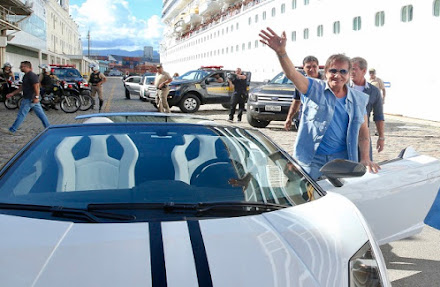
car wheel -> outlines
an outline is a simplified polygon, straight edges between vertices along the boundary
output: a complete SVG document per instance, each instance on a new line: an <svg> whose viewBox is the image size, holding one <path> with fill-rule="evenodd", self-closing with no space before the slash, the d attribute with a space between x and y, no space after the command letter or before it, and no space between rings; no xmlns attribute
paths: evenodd
<svg viewBox="0 0 440 287"><path fill-rule="evenodd" d="M230 109L230 104L229 103L225 103L221 105L223 106L222 107L228 110Z"/></svg>
<svg viewBox="0 0 440 287"><path fill-rule="evenodd" d="M263 128L267 127L267 126L270 122L270 121L254 119L248 112L247 114L247 119L249 124L253 127L259 128Z"/></svg>
<svg viewBox="0 0 440 287"><path fill-rule="evenodd" d="M179 106L182 112L187 113L193 113L197 112L200 106L200 99L194 94L188 93L190 94L186 94L180 102L180 104Z"/></svg>

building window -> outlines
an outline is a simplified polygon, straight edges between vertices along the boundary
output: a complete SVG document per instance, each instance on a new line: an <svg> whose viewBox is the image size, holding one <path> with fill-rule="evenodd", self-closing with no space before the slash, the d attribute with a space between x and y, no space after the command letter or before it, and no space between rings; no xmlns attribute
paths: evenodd
<svg viewBox="0 0 440 287"><path fill-rule="evenodd" d="M309 5L310 1L308 0L304 0L304 5L306 5L304 6Z"/></svg>
<svg viewBox="0 0 440 287"><path fill-rule="evenodd" d="M245 46L246 46L244 42L242 45L242 51L245 51Z"/></svg>
<svg viewBox="0 0 440 287"><path fill-rule="evenodd" d="M255 17L255 23L259 22L258 21L258 14L256 14Z"/></svg>
<svg viewBox="0 0 440 287"><path fill-rule="evenodd" d="M236 47L235 51L238 52L239 50L239 45L236 45Z"/></svg>
<svg viewBox="0 0 440 287"><path fill-rule="evenodd" d="M258 46L259 40L255 40L255 44L254 47L257 48L258 48Z"/></svg>
<svg viewBox="0 0 440 287"><path fill-rule="evenodd" d="M266 20L266 12L265 10L262 14L262 19L265 20Z"/></svg>
<svg viewBox="0 0 440 287"><path fill-rule="evenodd" d="M319 25L317 28L317 36L319 37L323 37L324 32L323 25Z"/></svg>
<svg viewBox="0 0 440 287"><path fill-rule="evenodd" d="M228 52L229 48L227 46L226 50L226 54L228 54Z"/></svg>
<svg viewBox="0 0 440 287"><path fill-rule="evenodd" d="M433 4L433 14L435 17L439 17L440 15L440 0L435 0Z"/></svg>
<svg viewBox="0 0 440 287"><path fill-rule="evenodd" d="M231 25L231 33L233 31L234 27L235 26Z"/></svg>
<svg viewBox="0 0 440 287"><path fill-rule="evenodd" d="M226 35L228 33L229 27L226 27Z"/></svg>
<svg viewBox="0 0 440 287"><path fill-rule="evenodd" d="M285 6L284 2L281 6L281 12L282 14L285 13Z"/></svg>
<svg viewBox="0 0 440 287"><path fill-rule="evenodd" d="M333 33L336 34L340 34L340 21L335 21L333 24Z"/></svg>
<svg viewBox="0 0 440 287"><path fill-rule="evenodd" d="M276 10L274 6L271 11L272 18L273 17L276 15Z"/></svg>
<svg viewBox="0 0 440 287"><path fill-rule="evenodd" d="M297 0L292 0L292 9L296 9L297 7Z"/></svg>
<svg viewBox="0 0 440 287"><path fill-rule="evenodd" d="M361 30L361 17L359 16L354 18L353 19L353 29L354 31L358 31Z"/></svg>
<svg viewBox="0 0 440 287"><path fill-rule="evenodd" d="M251 25L252 19L251 21L251 17L249 17L248 20L248 24Z"/></svg>
<svg viewBox="0 0 440 287"><path fill-rule="evenodd" d="M239 28L239 23L236 23L236 30L240 29Z"/></svg>
<svg viewBox="0 0 440 287"><path fill-rule="evenodd" d="M251 42L248 42L248 50L252 49L251 48Z"/></svg>
<svg viewBox="0 0 440 287"><path fill-rule="evenodd" d="M304 40L309 39L309 29L307 28L305 30L304 28L303 34L303 38L306 39Z"/></svg>
<svg viewBox="0 0 440 287"><path fill-rule="evenodd" d="M231 53L233 53L234 49L232 45L231 48Z"/></svg>
<svg viewBox="0 0 440 287"><path fill-rule="evenodd" d="M384 11L379 11L381 12L377 12L375 16L375 26L378 27L384 26L385 22L385 15Z"/></svg>
<svg viewBox="0 0 440 287"><path fill-rule="evenodd" d="M411 22L413 18L413 6L411 5L406 5L408 6L403 6L401 12L401 21L404 22Z"/></svg>
<svg viewBox="0 0 440 287"><path fill-rule="evenodd" d="M294 42L296 41L296 36L297 38L296 33L296 31L292 31L291 34L291 41Z"/></svg>

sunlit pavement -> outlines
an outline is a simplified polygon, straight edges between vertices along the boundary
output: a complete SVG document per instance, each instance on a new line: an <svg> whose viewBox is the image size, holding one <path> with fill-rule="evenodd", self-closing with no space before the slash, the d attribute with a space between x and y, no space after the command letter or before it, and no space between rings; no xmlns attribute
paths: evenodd
<svg viewBox="0 0 440 287"><path fill-rule="evenodd" d="M394 286L440 286L440 232L436 229L426 226L421 234L410 238L381 246L388 268L388 274ZM385 131L386 143L385 149L382 153L373 152L374 161L379 162L396 157L402 149L411 146L420 153L440 158L440 123L414 119L390 115L386 115L386 127ZM136 97L132 95L131 100L126 100L121 78L110 78L104 85L105 100L102 112L156 111L152 105L141 101ZM32 112L27 117L19 131L20 135L11 136L0 132L0 164L1 166L32 138L43 130L42 124ZM272 122L268 127L261 130L289 152L292 152L296 133L291 131L284 131L282 122ZM227 120L229 112L220 105L203 105L197 114L226 125L231 125ZM51 124L65 124L74 123L77 115L84 114L97 113L97 109L90 111L67 114L59 110L52 110L45 112ZM18 110L8 110L0 102L0 127L9 127L15 119ZM242 122L235 122L231 124L242 127L250 127L244 114ZM374 135L374 123L371 130L373 146L374 147L378 137ZM171 112L180 113L179 107L172 107Z"/></svg>

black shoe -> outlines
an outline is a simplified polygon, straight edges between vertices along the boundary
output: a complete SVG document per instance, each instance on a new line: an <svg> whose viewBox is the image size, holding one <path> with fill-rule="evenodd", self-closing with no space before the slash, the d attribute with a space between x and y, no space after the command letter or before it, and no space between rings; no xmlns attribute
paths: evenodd
<svg viewBox="0 0 440 287"><path fill-rule="evenodd" d="M238 118L237 121L240 122L241 122L241 118Z"/></svg>

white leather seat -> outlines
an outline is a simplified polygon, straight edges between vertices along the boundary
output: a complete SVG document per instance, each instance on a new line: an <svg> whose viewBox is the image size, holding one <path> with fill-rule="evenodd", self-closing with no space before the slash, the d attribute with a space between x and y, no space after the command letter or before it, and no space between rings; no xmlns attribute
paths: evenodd
<svg viewBox="0 0 440 287"><path fill-rule="evenodd" d="M115 139L119 142L123 149L123 153L120 160L113 158L108 155L107 144L107 139L110 135L97 135L93 136L89 136L91 142L90 147L89 156L75 161L72 150L75 146L83 137L81 136L67 138L62 141L55 151L56 159L59 168L58 175L57 192L90 190L113 189L132 188L135 184L135 167L139 154L136 147L130 138L126 135L114 135Z"/></svg>

